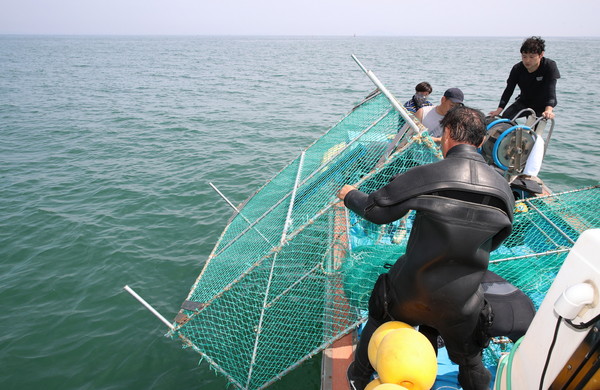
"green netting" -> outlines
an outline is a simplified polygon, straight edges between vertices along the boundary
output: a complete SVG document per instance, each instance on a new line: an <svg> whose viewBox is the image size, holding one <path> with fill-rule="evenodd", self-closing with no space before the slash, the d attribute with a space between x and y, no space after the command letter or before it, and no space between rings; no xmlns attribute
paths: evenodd
<svg viewBox="0 0 600 390"><path fill-rule="evenodd" d="M538 307L542 299L563 262L569 250L583 231L600 226L600 215L598 205L600 201L599 186L561 193L543 197L527 199L516 204L513 232L500 248L491 254L490 269L506 278L529 295Z"/></svg>
<svg viewBox="0 0 600 390"><path fill-rule="evenodd" d="M184 304L173 333L198 352L237 387L244 389L264 388L356 327L364 319L368 296L379 273L385 272L384 263L393 262L404 252L413 217L412 213L401 220L387 225L375 225L359 218L339 204L335 195L344 183L353 184L368 193L383 186L394 176L414 166L430 163L441 158L440 151L427 134L414 131L382 94L370 96L252 196L230 222L221 236ZM516 216L514 232L503 247L493 253L491 268L520 287L540 302L572 243L584 229L599 226L597 213L598 191L593 189L525 201Z"/></svg>

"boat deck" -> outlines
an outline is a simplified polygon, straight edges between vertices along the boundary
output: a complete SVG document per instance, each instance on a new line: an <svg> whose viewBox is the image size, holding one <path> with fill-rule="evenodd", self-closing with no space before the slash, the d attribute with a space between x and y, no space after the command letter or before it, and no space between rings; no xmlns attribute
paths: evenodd
<svg viewBox="0 0 600 390"><path fill-rule="evenodd" d="M349 364L353 361L354 351L356 347L356 332L351 332L336 341L329 347L322 352L322 365L321 390L348 390L348 385L346 373Z"/></svg>

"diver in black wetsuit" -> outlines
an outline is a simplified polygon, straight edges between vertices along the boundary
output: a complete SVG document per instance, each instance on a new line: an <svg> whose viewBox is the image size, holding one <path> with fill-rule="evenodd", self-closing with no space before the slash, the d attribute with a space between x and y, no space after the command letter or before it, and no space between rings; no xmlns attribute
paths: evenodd
<svg viewBox="0 0 600 390"><path fill-rule="evenodd" d="M490 310L484 299L482 282L487 270L490 252L499 246L512 230L514 199L508 183L486 163L476 149L481 143L486 133L483 113L461 105L450 110L442 121L443 132L441 146L445 159L435 163L416 167L396 177L386 186L368 195L346 184L338 194L348 208L371 222L383 224L398 220L410 210L417 210L405 255L399 258L387 274L380 275L369 300L369 318L357 348L354 361L349 368L348 376L352 390L364 389L373 371L368 359L368 344L371 336L378 326L387 321L395 320L437 331L443 338L451 360L459 365L459 382L465 390L488 389L491 375L482 362L482 349L489 340L480 318L487 318Z"/></svg>

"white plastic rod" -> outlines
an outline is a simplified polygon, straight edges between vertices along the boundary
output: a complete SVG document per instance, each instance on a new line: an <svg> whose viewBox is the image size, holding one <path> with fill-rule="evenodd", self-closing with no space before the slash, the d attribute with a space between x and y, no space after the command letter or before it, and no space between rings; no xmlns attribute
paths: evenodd
<svg viewBox="0 0 600 390"><path fill-rule="evenodd" d="M157 311L148 303L134 291L127 285L123 288L128 292L143 305L158 318L172 330L176 329L175 328L170 322Z"/></svg>
<svg viewBox="0 0 600 390"><path fill-rule="evenodd" d="M291 223L291 217L298 187L303 167L305 155L305 151L302 151L300 158L299 164L296 177L294 187L291 196L285 223L280 243L283 247L286 238L287 232Z"/></svg>
<svg viewBox="0 0 600 390"><path fill-rule="evenodd" d="M252 222L245 217L238 209L225 195L220 192L216 186L214 186L210 181L209 184L221 197L224 200L233 208L235 212L239 215L265 240L269 245L273 246L269 240L259 231L254 227Z"/></svg>
<svg viewBox="0 0 600 390"><path fill-rule="evenodd" d="M392 105L407 122L417 135L421 133L419 128L410 117L407 113L405 109L400 105L396 99L371 70L367 70L360 62L354 54L351 54L352 57L362 70L371 80L377 87L388 99Z"/></svg>
<svg viewBox="0 0 600 390"><path fill-rule="evenodd" d="M216 186L214 186L210 181L209 184L221 197L224 200L238 213L239 213L239 211L235 205L231 202L230 202L228 198L218 190Z"/></svg>

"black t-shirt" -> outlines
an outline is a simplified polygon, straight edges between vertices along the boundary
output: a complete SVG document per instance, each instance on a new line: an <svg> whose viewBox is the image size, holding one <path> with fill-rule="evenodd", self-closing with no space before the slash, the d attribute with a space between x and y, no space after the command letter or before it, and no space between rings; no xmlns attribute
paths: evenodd
<svg viewBox="0 0 600 390"><path fill-rule="evenodd" d="M520 89L520 94L517 98L520 103L537 111L543 111L547 105L554 107L557 105L556 92L556 82L560 75L555 61L542 57L540 65L536 71L529 73L521 61L513 66L507 81L507 85L501 98L499 106L503 108L507 105L514 91L516 84Z"/></svg>

